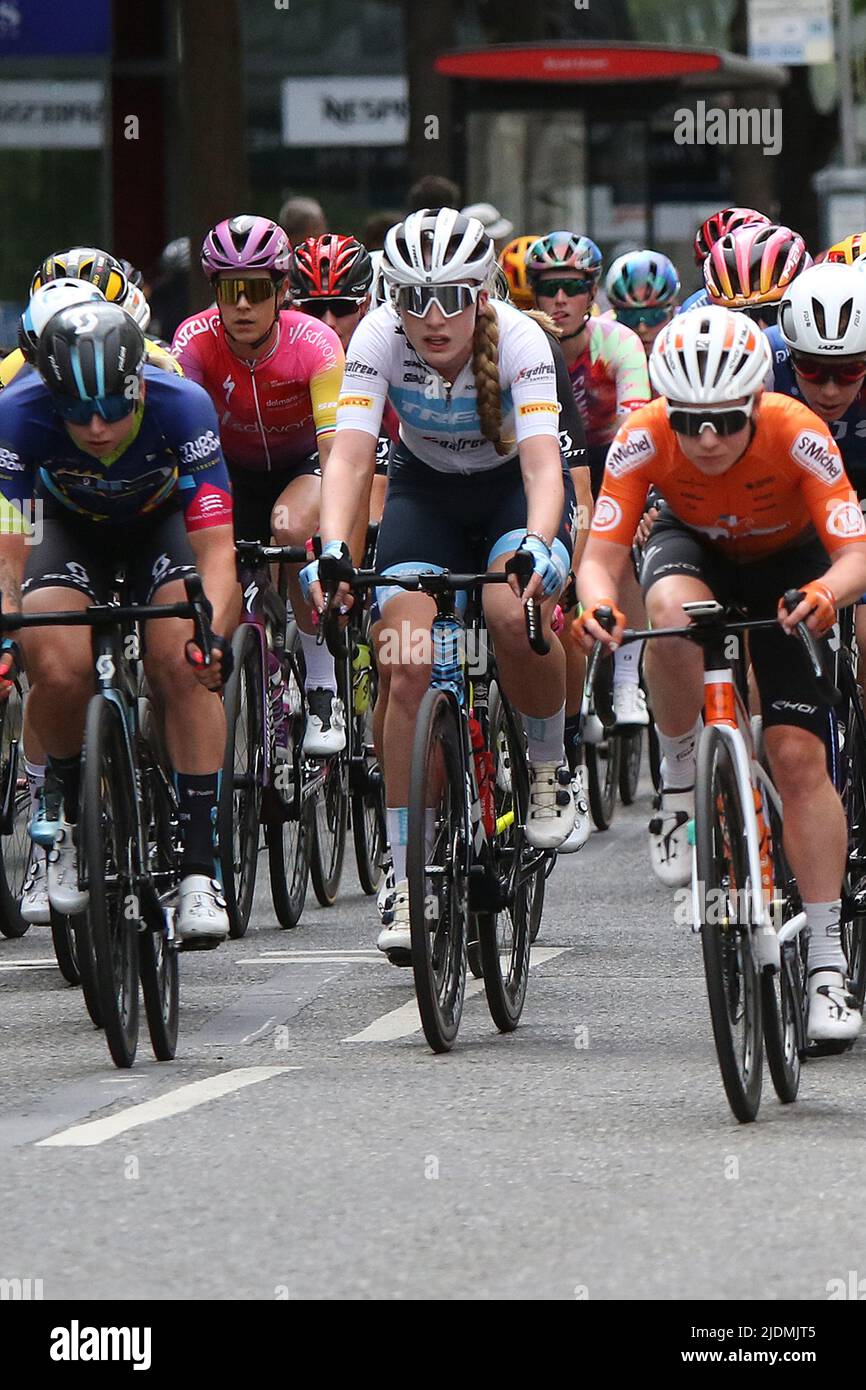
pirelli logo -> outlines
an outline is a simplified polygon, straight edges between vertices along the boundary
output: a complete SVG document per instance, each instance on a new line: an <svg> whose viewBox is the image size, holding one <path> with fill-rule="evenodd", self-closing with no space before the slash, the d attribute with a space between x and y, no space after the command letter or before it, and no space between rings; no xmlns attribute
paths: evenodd
<svg viewBox="0 0 866 1390"><path fill-rule="evenodd" d="M340 395L338 403L339 407L353 407L371 409L373 405L373 397L366 395Z"/></svg>
<svg viewBox="0 0 866 1390"><path fill-rule="evenodd" d="M518 408L519 415L523 416L541 413L552 413L558 415L560 408L557 402L532 402L521 405Z"/></svg>

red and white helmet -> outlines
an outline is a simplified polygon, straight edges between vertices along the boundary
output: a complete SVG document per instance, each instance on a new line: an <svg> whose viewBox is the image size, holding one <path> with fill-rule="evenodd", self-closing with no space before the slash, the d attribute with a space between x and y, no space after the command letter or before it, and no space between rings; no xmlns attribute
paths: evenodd
<svg viewBox="0 0 866 1390"><path fill-rule="evenodd" d="M755 209L740 207L729 207L721 210L705 220L695 236L694 245L695 261L698 266L703 264L716 242L729 233L747 225L770 225L770 219Z"/></svg>
<svg viewBox="0 0 866 1390"><path fill-rule="evenodd" d="M291 249L285 233L276 223L264 217L244 214L220 222L205 236L201 253L201 268L209 279L223 272L241 272L245 270L267 270L280 279L288 272L291 262Z"/></svg>
<svg viewBox="0 0 866 1390"><path fill-rule="evenodd" d="M752 396L761 388L772 365L772 353L768 338L749 317L720 307L696 307L675 317L658 335L649 359L649 374L656 391L667 399L695 405L721 405L740 398Z"/></svg>

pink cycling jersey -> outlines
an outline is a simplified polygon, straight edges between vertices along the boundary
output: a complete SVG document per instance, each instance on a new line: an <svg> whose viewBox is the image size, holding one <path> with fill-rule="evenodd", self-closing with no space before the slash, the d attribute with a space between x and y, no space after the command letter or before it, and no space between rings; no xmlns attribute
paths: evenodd
<svg viewBox="0 0 866 1390"><path fill-rule="evenodd" d="M330 328L310 316L294 310L280 311L277 343L267 355L253 363L244 362L231 351L216 307L186 319L176 331L171 350L182 366L185 376L205 387L217 410L224 453L228 464L252 471L288 470L314 452L322 439L335 431L337 402L343 374L344 354L338 337Z"/></svg>
<svg viewBox="0 0 866 1390"><path fill-rule="evenodd" d="M588 340L586 349L569 369L575 399L584 422L588 446L593 447L609 444L626 415L650 401L651 395L645 351L638 335L616 320L592 316L587 322Z"/></svg>

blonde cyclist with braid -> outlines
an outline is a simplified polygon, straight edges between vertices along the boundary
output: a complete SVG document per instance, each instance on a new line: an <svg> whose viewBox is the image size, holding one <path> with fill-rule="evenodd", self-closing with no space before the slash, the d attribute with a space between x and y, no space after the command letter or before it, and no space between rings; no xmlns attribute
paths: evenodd
<svg viewBox="0 0 866 1390"><path fill-rule="evenodd" d="M322 483L321 530L325 554L342 554L374 469L376 442L386 399L400 419L400 441L392 457L376 560L379 572L502 570L517 549L529 553L534 569L524 597L541 598L547 635L553 607L569 570L573 532L573 487L559 450L557 398L552 350L542 328L511 305L489 298L488 287L495 264L492 243L478 220L446 208L416 211L387 233L382 268L393 299L366 317L354 333L338 408L336 438ZM387 813L396 887L378 944L389 955L409 947L409 908L406 872L407 805L413 732L419 706L430 680L429 636L436 605L426 596L394 587L377 590L380 694L376 717L385 773ZM542 658L527 645L522 601L516 589L506 585L486 589L484 607L502 685L525 722L530 770L530 801L526 837L537 847L557 848L572 832L575 810L564 753L565 663L559 642ZM306 572L314 605L322 602L315 564Z"/></svg>

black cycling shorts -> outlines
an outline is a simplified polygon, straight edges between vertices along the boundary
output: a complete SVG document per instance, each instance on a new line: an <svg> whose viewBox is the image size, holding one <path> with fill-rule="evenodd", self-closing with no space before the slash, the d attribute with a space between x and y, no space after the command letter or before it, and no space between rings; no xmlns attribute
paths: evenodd
<svg viewBox="0 0 866 1390"><path fill-rule="evenodd" d="M390 463L388 489L376 547L376 569L382 572L398 566L432 565L461 574L485 570L498 543L512 532L526 532L527 506L519 460L515 458L493 469L469 474L446 474L429 467L400 444L394 449ZM565 503L557 537L570 559L573 547L576 506L573 484L568 469L563 469Z"/></svg>
<svg viewBox="0 0 866 1390"><path fill-rule="evenodd" d="M753 618L776 617L780 597L788 590L826 574L830 561L818 539L784 549L762 559L738 562L723 554L711 541L680 522L664 504L644 548L640 577L644 596L658 580L674 575L686 575L703 580L719 603L736 605ZM779 628L748 634L749 653L760 697L763 726L796 725L826 742L829 706L820 694L805 651L799 639Z"/></svg>
<svg viewBox="0 0 866 1390"><path fill-rule="evenodd" d="M96 603L105 603L111 594L118 569L123 567L129 581L131 601L149 605L158 589L195 571L195 562L180 503L172 499L151 514L118 527L81 517L52 498L42 498L42 540L28 549L22 594L53 587L68 587L84 593Z"/></svg>
<svg viewBox="0 0 866 1390"><path fill-rule="evenodd" d="M229 462L228 470L232 485L235 540L257 541L263 544L269 543L272 535L272 511L283 491L297 477L305 475L322 476L317 454L313 454L286 468L263 472L241 468Z"/></svg>

